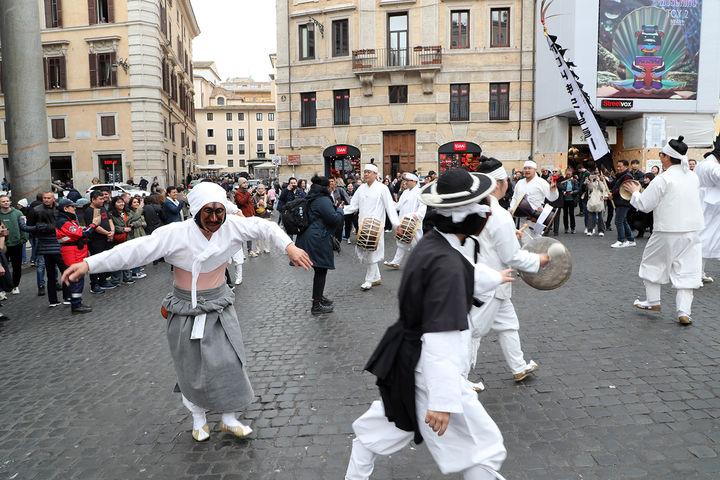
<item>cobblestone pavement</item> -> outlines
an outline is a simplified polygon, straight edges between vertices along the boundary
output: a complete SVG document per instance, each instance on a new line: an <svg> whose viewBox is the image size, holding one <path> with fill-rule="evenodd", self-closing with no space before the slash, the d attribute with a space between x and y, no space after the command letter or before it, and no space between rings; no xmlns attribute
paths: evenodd
<svg viewBox="0 0 720 480"><path fill-rule="evenodd" d="M147 266L147 278L97 297L86 292L93 314L70 316L68 307L47 308L47 298L37 298L33 270L25 270L19 296L10 295L2 310L12 319L0 324L0 479L343 479L352 440L351 422L378 396L372 377L361 369L384 330L397 316L396 290L402 273L383 269L383 285L363 293L359 288L364 272L345 243L336 270L329 273L326 294L335 300L335 313L320 318L309 315L311 274L288 268L286 257L254 257L245 262L245 281L237 292L237 308L245 336L250 377L258 397L242 415L256 431L249 439L238 440L217 430L218 414L211 415L211 440L198 445L191 437L191 418L172 389L175 379L159 310L160 301L170 289L171 277L168 265ZM521 320L521 336L526 356L540 363L537 376L515 385L494 336L484 342L474 378L483 377L489 389L479 397L504 434L509 454L501 472L509 479L720 479L720 348L718 283L696 291L693 326L683 328L674 323L674 293L664 288L663 312L644 313L632 308L632 300L645 294L636 273L645 239L635 248L612 250L613 233L604 238L561 235L575 257L574 272L569 284L553 292L540 292L516 281L514 300ZM423 444L378 462L373 479L442 478ZM707 271L720 281L720 264L714 262ZM388 259L395 247L388 241Z"/></svg>

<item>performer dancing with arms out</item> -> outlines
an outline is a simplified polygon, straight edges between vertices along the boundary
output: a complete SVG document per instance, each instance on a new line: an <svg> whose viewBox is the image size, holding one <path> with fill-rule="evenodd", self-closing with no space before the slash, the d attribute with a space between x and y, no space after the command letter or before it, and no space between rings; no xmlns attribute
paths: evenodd
<svg viewBox="0 0 720 480"><path fill-rule="evenodd" d="M496 187L489 197L492 213L479 237L479 261L491 268L501 270L510 268L535 273L540 267L549 263L550 257L546 254L536 254L520 249L513 218L497 201L504 197L508 187L508 176L501 162L493 158L481 158L479 171L496 179ZM475 366L481 339L491 331L498 333L498 340L504 356L516 382L521 381L537 370L538 366L533 360L526 364L519 337L519 321L511 300L512 288L511 284L507 283L477 297L484 303L481 307L473 307L471 314L472 348L471 353L471 366ZM472 242L466 242L466 246L472 246ZM482 390L483 386L479 384L477 390Z"/></svg>
<svg viewBox="0 0 720 480"><path fill-rule="evenodd" d="M474 289L479 271L464 257L462 244L468 236L480 234L490 209L486 203L480 203L495 187L494 179L482 174L471 174L462 169L451 169L423 188L420 201L436 208L435 228L427 233L411 253L398 290L400 320L389 328L365 368L376 375L382 399L375 401L367 411L352 424L355 436L345 480L367 480L372 473L376 455L389 455L401 449L411 440L420 443L426 441L430 452L442 473L461 472L466 480L488 480L501 477L497 474L506 456L501 432L477 399L477 395L465 376L469 369L469 346L468 313L473 303ZM496 275L495 281L486 283L493 287L512 277Z"/></svg>
<svg viewBox="0 0 720 480"><path fill-rule="evenodd" d="M241 249L242 243L251 240L267 241L286 251L291 261L307 270L312 266L307 253L296 247L276 223L253 217L225 216L228 208L225 190L217 184L202 182L193 188L189 195L191 219L166 225L157 229L150 235L131 240L67 268L63 275L63 282L73 282L89 271L93 273L117 271L143 265L160 258L174 266L174 289L162 302L162 313L167 319L167 337L176 372L183 403L193 415L193 438L198 441L208 440L209 432L205 412L209 410L223 412L220 429L242 438L253 431L236 419L235 412L253 402L254 394L246 372L246 360L240 325L233 305L234 295L223 280L226 264L231 255Z"/></svg>
<svg viewBox="0 0 720 480"><path fill-rule="evenodd" d="M532 160L526 160L523 166L523 179L519 180L515 185L512 199L510 205L510 210L515 210L524 195L534 211L542 212L544 201L547 200L554 201L558 199L559 195L556 184L550 184L541 177L537 175L537 164Z"/></svg>
<svg viewBox="0 0 720 480"><path fill-rule="evenodd" d="M639 309L660 311L661 285L670 282L677 289L676 300L677 317L680 324L688 325L692 322L691 313L693 289L701 287L702 259L702 249L698 233L704 226L700 200L698 176L691 172L686 154L688 148L681 135L677 140L671 139L659 155L664 171L653 180L641 194L639 184L627 182L621 187L632 193L630 203L637 209L646 213L653 212L653 232L644 250L638 276L644 280L646 291L646 300L636 300L633 305Z"/></svg>
<svg viewBox="0 0 720 480"><path fill-rule="evenodd" d="M394 229L397 229L400 222L389 189L377 180L378 170L377 166L371 163L364 166L364 182L352 197L351 204L344 208L344 214L350 214L358 212L361 220L369 216L383 223L387 214ZM364 291L382 283L378 263L384 259L384 242L382 236L382 228L379 229L380 239L376 250L368 251L356 246L356 251L362 263L367 264L365 280L361 287Z"/></svg>
<svg viewBox="0 0 720 480"><path fill-rule="evenodd" d="M705 227L699 233L699 237L702 244L702 283L712 283L714 279L705 273L706 262L710 259L720 259L720 135L715 139L714 150L705 154L705 158L694 170L699 179L701 190L700 189Z"/></svg>
<svg viewBox="0 0 720 480"><path fill-rule="evenodd" d="M385 261L384 265L398 270L405 256L419 241L422 237L422 223L426 213L426 205L419 201L419 197L421 189L418 185L419 178L413 173L407 172L402 175L405 183L405 189L397 204L397 208L401 222L404 216L410 216L417 220L419 227L416 231L411 243L406 243L396 240L397 246L396 254L390 262Z"/></svg>

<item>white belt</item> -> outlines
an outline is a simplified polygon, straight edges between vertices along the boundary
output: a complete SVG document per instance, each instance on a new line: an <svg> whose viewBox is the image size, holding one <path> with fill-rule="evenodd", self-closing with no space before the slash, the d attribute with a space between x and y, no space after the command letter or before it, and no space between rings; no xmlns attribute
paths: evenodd
<svg viewBox="0 0 720 480"><path fill-rule="evenodd" d="M203 339L206 317L206 313L195 316L194 319L192 331L190 339L192 340L199 339Z"/></svg>

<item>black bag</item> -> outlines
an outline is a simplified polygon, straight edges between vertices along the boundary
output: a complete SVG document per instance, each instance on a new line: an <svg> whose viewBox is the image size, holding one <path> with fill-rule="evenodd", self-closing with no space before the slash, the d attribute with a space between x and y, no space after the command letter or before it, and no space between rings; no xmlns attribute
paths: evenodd
<svg viewBox="0 0 720 480"><path fill-rule="evenodd" d="M338 238L333 235L331 235L332 245L333 250L338 253L341 253L341 241L337 239Z"/></svg>
<svg viewBox="0 0 720 480"><path fill-rule="evenodd" d="M12 291L14 287L11 273L10 272L9 264L5 253L0 250L0 263L6 272L0 277L0 290L7 292Z"/></svg>
<svg viewBox="0 0 720 480"><path fill-rule="evenodd" d="M282 221L286 231L290 235L294 235L303 233L308 228L311 222L309 218L308 205L306 198L297 198L285 204L281 213Z"/></svg>

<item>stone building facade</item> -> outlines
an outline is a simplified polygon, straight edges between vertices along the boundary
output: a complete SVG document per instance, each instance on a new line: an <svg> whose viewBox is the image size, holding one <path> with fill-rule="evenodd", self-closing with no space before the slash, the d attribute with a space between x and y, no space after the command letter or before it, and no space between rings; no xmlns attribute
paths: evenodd
<svg viewBox="0 0 720 480"><path fill-rule="evenodd" d="M104 182L157 177L162 185L181 183L195 162L196 134L192 78L192 40L200 32L189 0L38 0L45 75L50 160L53 179L72 180L79 190L86 188L95 176ZM0 92L0 154L5 174L7 160L7 144L4 101ZM0 69L2 51L0 46Z"/></svg>

